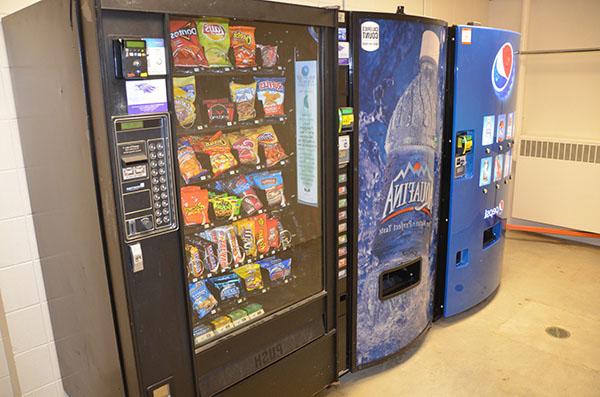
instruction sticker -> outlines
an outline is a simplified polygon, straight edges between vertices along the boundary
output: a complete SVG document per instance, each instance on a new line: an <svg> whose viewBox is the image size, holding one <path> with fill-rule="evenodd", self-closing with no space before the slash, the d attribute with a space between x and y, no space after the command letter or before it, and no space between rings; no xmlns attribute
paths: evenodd
<svg viewBox="0 0 600 397"><path fill-rule="evenodd" d="M379 26L376 22L370 21L366 21L361 24L361 48L366 51L371 52L378 50L379 46L380 34L380 30Z"/></svg>
<svg viewBox="0 0 600 397"><path fill-rule="evenodd" d="M463 28L461 32L461 43L463 44L470 45L472 42L472 29L470 28Z"/></svg>
<svg viewBox="0 0 600 397"><path fill-rule="evenodd" d="M148 74L151 76L167 75L166 62L165 49L164 40L160 38L145 38L144 41L146 42L147 50L147 64Z"/></svg>
<svg viewBox="0 0 600 397"><path fill-rule="evenodd" d="M136 114L160 112L165 112L168 110L167 103L167 96L166 83L164 79L151 79L149 80L130 80L126 81L127 109L129 114Z"/></svg>

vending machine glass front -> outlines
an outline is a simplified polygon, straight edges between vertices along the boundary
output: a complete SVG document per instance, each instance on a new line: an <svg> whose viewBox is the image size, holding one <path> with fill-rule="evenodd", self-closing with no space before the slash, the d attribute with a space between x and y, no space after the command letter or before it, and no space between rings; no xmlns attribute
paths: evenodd
<svg viewBox="0 0 600 397"><path fill-rule="evenodd" d="M179 179L180 213L182 217L182 244L194 344L199 347L250 325L323 290L321 174L321 150L319 29L305 26L217 18L172 16L169 22L174 116L173 125L176 132Z"/></svg>

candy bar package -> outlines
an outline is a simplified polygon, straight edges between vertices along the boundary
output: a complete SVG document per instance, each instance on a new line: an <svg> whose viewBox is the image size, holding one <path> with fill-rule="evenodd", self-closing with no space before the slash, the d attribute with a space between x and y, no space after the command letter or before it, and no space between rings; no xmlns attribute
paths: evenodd
<svg viewBox="0 0 600 397"><path fill-rule="evenodd" d="M234 50L235 62L235 66L239 68L256 67L255 51L256 53L255 31L255 27L247 26L230 26L231 46Z"/></svg>
<svg viewBox="0 0 600 397"><path fill-rule="evenodd" d="M260 160L258 152L258 142L256 136L255 130L251 129L252 130L242 130L237 133L232 133L228 134L229 141L233 149L237 151L240 164L255 165L260 164Z"/></svg>
<svg viewBox="0 0 600 397"><path fill-rule="evenodd" d="M276 77L265 78L255 77L257 92L257 97L262 103L265 117L276 117L285 115L283 101L284 103L285 87L285 77L275 78Z"/></svg>
<svg viewBox="0 0 600 397"><path fill-rule="evenodd" d="M211 321L211 323L213 326L216 334L219 334L225 332L230 329L234 328L233 322L232 321L229 317L225 316L221 316Z"/></svg>
<svg viewBox="0 0 600 397"><path fill-rule="evenodd" d="M265 270L267 273L271 282L281 281L291 276L291 258L287 259L281 259L274 257L272 257L258 262L261 268Z"/></svg>
<svg viewBox="0 0 600 397"><path fill-rule="evenodd" d="M216 245L217 253L216 251L219 269L224 270L229 269L232 264L232 256L228 248L228 237L226 231L223 227L218 227L201 233L200 236L205 239L210 241Z"/></svg>
<svg viewBox="0 0 600 397"><path fill-rule="evenodd" d="M260 316L264 314L264 311L263 306L257 303L252 303L243 308L243 309L248 315L249 318L252 319Z"/></svg>
<svg viewBox="0 0 600 397"><path fill-rule="evenodd" d="M208 191L197 186L187 186L181 188L181 206L184 218L185 225L193 225L210 223L208 212L208 207L209 203L208 198Z"/></svg>
<svg viewBox="0 0 600 397"><path fill-rule="evenodd" d="M214 330L213 329L211 325L205 324L200 324L194 328L193 333L195 343L198 344L210 339L215 336Z"/></svg>
<svg viewBox="0 0 600 397"><path fill-rule="evenodd" d="M230 82L229 86L230 90L231 99L236 105L237 116L239 121L251 120L256 117L255 103L256 87L256 82L249 84L241 84L233 82Z"/></svg>
<svg viewBox="0 0 600 397"><path fill-rule="evenodd" d="M199 248L200 254L204 264L206 270L211 273L218 272L219 266L217 251L218 251L217 244L210 241L199 236L197 236L192 239L187 239L194 245Z"/></svg>
<svg viewBox="0 0 600 397"><path fill-rule="evenodd" d="M215 18L198 22L198 34L200 43L203 47L206 58L210 67L231 67L228 54L230 45L229 25L226 19Z"/></svg>
<svg viewBox="0 0 600 397"><path fill-rule="evenodd" d="M256 243L255 236L255 222L251 219L243 219L234 223L233 226L235 227L236 233L240 238L242 243L242 247L244 251L246 256L255 257L257 253Z"/></svg>
<svg viewBox="0 0 600 397"><path fill-rule="evenodd" d="M270 248L268 238L267 217L265 213L254 216L253 218L255 222L255 230L256 242L257 250L259 254L264 254L268 252Z"/></svg>
<svg viewBox="0 0 600 397"><path fill-rule="evenodd" d="M266 166L270 167L276 164L280 161L288 157L283 148L279 142L278 138L272 126L268 125L256 129L255 131L256 137L260 145L263 147L266 159Z"/></svg>
<svg viewBox="0 0 600 397"><path fill-rule="evenodd" d="M261 52L262 66L266 68L272 68L277 64L278 60L278 50L277 46L269 45L264 45L258 44L257 46Z"/></svg>
<svg viewBox="0 0 600 397"><path fill-rule="evenodd" d="M251 174L248 177L252 180L254 185L265 192L268 204L270 207L284 206L287 204L284 193L283 186L283 180L281 171L265 171Z"/></svg>
<svg viewBox="0 0 600 397"><path fill-rule="evenodd" d="M195 105L196 95L196 91L195 76L189 76L187 77L174 77L173 80L174 100L174 104L177 120L181 127L186 128L192 127L196 119L196 109Z"/></svg>
<svg viewBox="0 0 600 397"><path fill-rule="evenodd" d="M249 319L248 315L244 310L240 309L236 309L228 314L227 317L229 317L232 321L234 326L238 326L248 321L249 321Z"/></svg>
<svg viewBox="0 0 600 397"><path fill-rule="evenodd" d="M182 138L178 142L178 161L181 175L185 182L189 183L208 173L208 170L204 170L197 158L194 150L188 139Z"/></svg>
<svg viewBox="0 0 600 397"><path fill-rule="evenodd" d="M208 282L211 287L214 290L217 297L221 302L242 297L242 285L240 277L236 274L229 274L225 275L208 278Z"/></svg>
<svg viewBox="0 0 600 397"><path fill-rule="evenodd" d="M199 318L203 318L213 310L217 305L217 301L208 289L204 281L200 281L189 283L189 294L193 309Z"/></svg>
<svg viewBox="0 0 600 397"><path fill-rule="evenodd" d="M278 218L268 218L266 223L267 227L267 235L268 239L269 247L273 249L279 249L281 245L278 226L279 222Z"/></svg>
<svg viewBox="0 0 600 397"><path fill-rule="evenodd" d="M202 152L209 156L213 175L217 176L230 169L237 166L237 161L231 152L228 141L224 138L222 132L218 131L213 136L193 137L192 144L194 150Z"/></svg>
<svg viewBox="0 0 600 397"><path fill-rule="evenodd" d="M255 263L251 263L240 267L233 271L244 281L246 291L250 292L255 290L259 290L263 288L263 284L260 265Z"/></svg>
<svg viewBox="0 0 600 397"><path fill-rule="evenodd" d="M234 264L238 264L242 262L245 258L245 252L243 248L239 244L239 243L234 225L228 225L224 226L225 232L227 236L227 240Z"/></svg>
<svg viewBox="0 0 600 397"><path fill-rule="evenodd" d="M198 38L196 21L187 19L172 19L169 24L173 63L175 67L208 67L208 63L204 54L203 48L200 45Z"/></svg>
<svg viewBox="0 0 600 397"><path fill-rule="evenodd" d="M204 266L202 261L200 249L195 245L191 243L186 243L185 248L187 263L187 271L190 276L194 278L197 278L201 276L204 270Z"/></svg>
<svg viewBox="0 0 600 397"><path fill-rule="evenodd" d="M218 99L208 99L203 101L203 104L206 108L208 116L209 124L225 124L228 122L234 122L234 104L230 102L228 98L220 98Z"/></svg>

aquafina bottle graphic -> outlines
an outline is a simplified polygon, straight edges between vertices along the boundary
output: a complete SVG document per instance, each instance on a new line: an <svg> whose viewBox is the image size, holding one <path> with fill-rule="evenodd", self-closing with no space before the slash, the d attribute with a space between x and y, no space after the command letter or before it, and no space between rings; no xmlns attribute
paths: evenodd
<svg viewBox="0 0 600 397"><path fill-rule="evenodd" d="M381 211L378 230L373 243L373 253L378 259L380 264L387 267L392 264L396 265L421 257L426 264L428 260L432 226L432 202L434 195L434 175L437 119L438 119L438 64L440 52L440 40L433 31L427 30L422 35L419 72L398 100L388 125L385 147L387 168L384 177Z"/></svg>

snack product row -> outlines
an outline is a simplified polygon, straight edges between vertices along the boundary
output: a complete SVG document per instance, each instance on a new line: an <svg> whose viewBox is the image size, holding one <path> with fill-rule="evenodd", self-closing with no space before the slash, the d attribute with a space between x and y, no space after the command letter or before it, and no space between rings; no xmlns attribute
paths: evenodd
<svg viewBox="0 0 600 397"><path fill-rule="evenodd" d="M211 276L212 274L236 269L239 265L263 258L267 255L280 250L287 250L291 245L291 233L284 228L280 220L276 217L270 217L265 214L261 214L250 218L241 219L229 225L221 226L186 236L185 246L188 276L192 279Z"/></svg>
<svg viewBox="0 0 600 397"><path fill-rule="evenodd" d="M257 115L255 103L255 97L262 103L262 112L266 118L285 116L284 105L286 77L254 77L254 82L244 84L233 81L228 82L229 96L224 96L202 100L202 105L208 120L209 125L225 125L236 121L246 121L255 119ZM195 123L199 113L196 108L197 100L197 89L195 76L173 77L174 103L177 120L181 127L190 129Z"/></svg>
<svg viewBox="0 0 600 397"><path fill-rule="evenodd" d="M232 221L237 219L263 213L267 210L280 209L288 205L284 194L283 179L281 171L264 171L246 175L239 175L227 180L219 180L211 185L211 190L196 186L186 186L181 188L181 205L185 226L198 225L211 225L216 220L228 220ZM257 189L261 194L257 194Z"/></svg>
<svg viewBox="0 0 600 397"><path fill-rule="evenodd" d="M226 134L220 131L213 135L195 136L185 136L178 139L178 159L181 176L187 184L204 180L208 176L217 177L227 171L234 169L238 166L250 166L255 169L257 165L263 164L268 168L287 158L287 154L279 142L278 138L272 126L268 125L254 129L246 129Z"/></svg>
<svg viewBox="0 0 600 397"><path fill-rule="evenodd" d="M232 273L210 277L206 279L189 282L189 295L195 313L198 319L204 318L220 305L224 305L231 302L235 303L239 300L254 292L262 291L266 286L279 286L291 277L291 258L285 259L270 257L265 259L236 268Z"/></svg>
<svg viewBox="0 0 600 397"><path fill-rule="evenodd" d="M243 324L255 318L259 317L265 313L262 305L255 303L251 303L243 307L232 311L226 315L220 316L209 322L197 325L193 330L194 340L197 345L220 334Z"/></svg>
<svg viewBox="0 0 600 397"><path fill-rule="evenodd" d="M237 68L257 67L257 47L260 53L262 67L271 68L277 65L278 59L278 48L274 45L256 43L255 34L256 28L252 26L230 26L228 20L223 18L209 18L207 19L174 19L170 21L170 34L173 62L175 67L190 68L216 68L233 67L230 58L230 47L233 53L234 63Z"/></svg>

